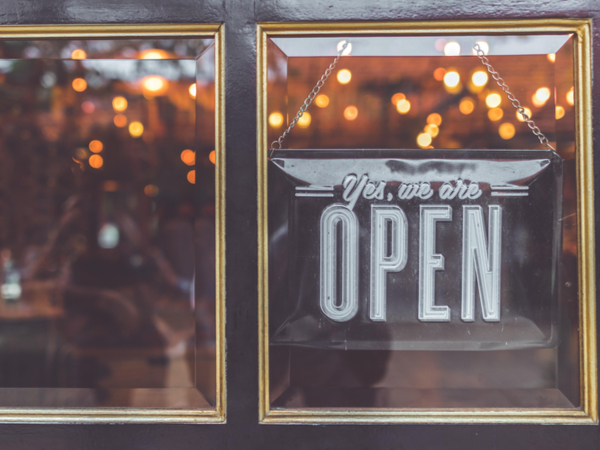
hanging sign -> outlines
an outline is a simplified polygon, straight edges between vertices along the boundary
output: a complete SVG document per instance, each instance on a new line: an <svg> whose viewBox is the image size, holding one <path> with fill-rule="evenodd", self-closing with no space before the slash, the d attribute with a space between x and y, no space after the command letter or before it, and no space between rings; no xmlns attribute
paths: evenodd
<svg viewBox="0 0 600 450"><path fill-rule="evenodd" d="M557 260L561 245L562 160L552 151L426 150L277 150L271 157L269 177L271 280L271 342L328 348L418 350L485 350L553 346L558 299Z"/></svg>

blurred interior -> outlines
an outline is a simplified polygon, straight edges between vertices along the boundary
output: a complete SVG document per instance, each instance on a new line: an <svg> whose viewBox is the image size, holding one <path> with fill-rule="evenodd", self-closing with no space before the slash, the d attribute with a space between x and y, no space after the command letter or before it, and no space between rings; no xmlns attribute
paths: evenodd
<svg viewBox="0 0 600 450"><path fill-rule="evenodd" d="M87 40L1 41L0 51L0 407L126 407L211 408L215 399L215 238L214 139L215 131L214 52L212 39L143 39L139 40Z"/></svg>
<svg viewBox="0 0 600 450"><path fill-rule="evenodd" d="M451 352L435 351L346 351L276 345L270 345L270 400L274 408L307 407L451 408L456 407L533 408L579 408L579 373L575 137L573 39L567 34L518 36L428 36L288 37L268 40L268 140L273 143L283 132L345 42L350 44L313 102L283 143L283 149L544 149L471 48L477 42L505 82L564 161L564 186L562 212L562 252L559 263L559 342L555 348L506 351ZM279 287L271 285L270 293Z"/></svg>

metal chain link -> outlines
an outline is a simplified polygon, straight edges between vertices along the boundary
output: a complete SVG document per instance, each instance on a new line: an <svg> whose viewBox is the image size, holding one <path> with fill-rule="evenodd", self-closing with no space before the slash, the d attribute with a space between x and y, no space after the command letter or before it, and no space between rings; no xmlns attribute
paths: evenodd
<svg viewBox="0 0 600 450"><path fill-rule="evenodd" d="M274 150L282 148L282 144L285 138L291 131L318 94L326 81L328 79L344 51L350 43L346 41L338 52L336 57L326 70L306 99L300 108L295 117L287 128L279 138L271 143L269 157L271 157Z"/></svg>
<svg viewBox="0 0 600 450"><path fill-rule="evenodd" d="M555 150L549 143L547 138L535 124L535 122L529 117L524 108L516 97L510 91L508 86L499 74L490 63L484 52L481 48L479 44L475 44L473 48L476 52L476 54L498 85L507 95L513 106L522 117L534 134L539 139L540 143L550 150Z"/></svg>

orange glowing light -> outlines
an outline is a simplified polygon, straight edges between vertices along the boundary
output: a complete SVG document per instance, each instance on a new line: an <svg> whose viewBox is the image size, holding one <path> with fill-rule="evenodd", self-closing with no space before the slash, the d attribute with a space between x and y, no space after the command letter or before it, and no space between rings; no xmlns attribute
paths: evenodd
<svg viewBox="0 0 600 450"><path fill-rule="evenodd" d="M493 108L488 111L488 116L491 121L499 121L503 116L503 111L501 108L495 107L497 108Z"/></svg>
<svg viewBox="0 0 600 450"><path fill-rule="evenodd" d="M453 41L446 43L444 47L444 52L445 56L456 56L460 55L461 48L459 44L460 43L454 42L456 41Z"/></svg>
<svg viewBox="0 0 600 450"><path fill-rule="evenodd" d="M96 153L100 153L103 149L103 144L101 141L97 140L92 140L89 144L89 148L91 152Z"/></svg>
<svg viewBox="0 0 600 450"><path fill-rule="evenodd" d="M85 51L81 49L76 49L72 51L71 55L71 59L81 60L82 59L86 59L87 56Z"/></svg>
<svg viewBox="0 0 600 450"><path fill-rule="evenodd" d="M358 115L358 110L356 106L351 105L351 106L346 107L343 113L345 119L349 121L352 121L356 119Z"/></svg>
<svg viewBox="0 0 600 450"><path fill-rule="evenodd" d="M91 167L97 169L101 168L103 165L103 159L100 155L95 154L91 156L90 156L89 160L88 160Z"/></svg>
<svg viewBox="0 0 600 450"><path fill-rule="evenodd" d="M144 129L143 125L139 122L135 121L130 123L129 128L129 132L132 137L136 138L140 137L143 133Z"/></svg>
<svg viewBox="0 0 600 450"><path fill-rule="evenodd" d="M515 126L510 123L503 123L499 128L499 134L502 139L507 140L511 139L515 134Z"/></svg>
<svg viewBox="0 0 600 450"><path fill-rule="evenodd" d="M491 94L487 95L486 100L485 99L486 105L490 108L494 108L498 107L501 103L502 99L500 95L497 93L489 93Z"/></svg>
<svg viewBox="0 0 600 450"><path fill-rule="evenodd" d="M114 180L106 180L103 184L103 190L107 192L114 192L118 190L118 182Z"/></svg>
<svg viewBox="0 0 600 450"><path fill-rule="evenodd" d="M196 176L195 170L192 170L188 172L187 177L188 182L192 183L190 184L195 184L196 178L195 174Z"/></svg>
<svg viewBox="0 0 600 450"><path fill-rule="evenodd" d="M211 151L209 155L209 159L211 163L216 164L216 153L214 149L213 151Z"/></svg>
<svg viewBox="0 0 600 450"><path fill-rule="evenodd" d="M301 128L306 128L310 126L311 120L311 115L307 112L305 111L302 115L297 122L297 125Z"/></svg>
<svg viewBox="0 0 600 450"><path fill-rule="evenodd" d="M128 103L126 99L122 96L118 96L113 99L112 104L113 107L115 111L120 112L124 111L127 109Z"/></svg>
<svg viewBox="0 0 600 450"><path fill-rule="evenodd" d="M152 96L157 95L161 95L165 93L168 88L168 81L164 77L156 75L150 75L152 76L147 76L142 79L142 87L146 94L148 94Z"/></svg>
<svg viewBox="0 0 600 450"><path fill-rule="evenodd" d="M394 106L396 106L397 105L399 101L406 99L406 96L402 93L396 93L391 97L391 101Z"/></svg>
<svg viewBox="0 0 600 450"><path fill-rule="evenodd" d="M446 75L446 69L442 68L436 68L433 74L435 80L440 81L442 81L444 78L445 73Z"/></svg>
<svg viewBox="0 0 600 450"><path fill-rule="evenodd" d="M435 138L439 133L439 127L433 124L429 124L424 127L424 132L428 134L433 138Z"/></svg>
<svg viewBox="0 0 600 450"><path fill-rule="evenodd" d="M426 133L420 133L417 137L417 143L421 148L426 147L430 145L432 141L432 136Z"/></svg>
<svg viewBox="0 0 600 450"><path fill-rule="evenodd" d="M524 112L529 118L530 120L532 117L532 112L529 108L525 107L524 108ZM525 122L527 120L523 118L523 116L518 112L520 111L516 111L516 115L517 119L521 122Z"/></svg>
<svg viewBox="0 0 600 450"><path fill-rule="evenodd" d="M196 97L196 83L194 83L190 85L188 91L191 98L195 99Z"/></svg>
<svg viewBox="0 0 600 450"><path fill-rule="evenodd" d="M468 97L466 97L460 102L459 107L459 109L462 114L467 115L471 114L473 112L475 105L472 99Z"/></svg>
<svg viewBox="0 0 600 450"><path fill-rule="evenodd" d="M157 196L159 192L159 188L155 185L151 184L144 186L144 192L146 196L151 197L155 197Z"/></svg>
<svg viewBox="0 0 600 450"><path fill-rule="evenodd" d="M350 70L346 69L341 69L337 74L337 79L340 84L346 84L350 82L352 77L352 74Z"/></svg>
<svg viewBox="0 0 600 450"><path fill-rule="evenodd" d="M328 106L330 101L329 97L328 96L324 94L320 94L315 98L315 102L316 106L320 108L324 108Z"/></svg>
<svg viewBox="0 0 600 450"><path fill-rule="evenodd" d="M547 54L547 59L552 63L554 63L556 59L556 54L554 53L549 53L551 54Z"/></svg>
<svg viewBox="0 0 600 450"><path fill-rule="evenodd" d="M397 111L401 114L405 114L409 112L411 108L411 104L408 100L404 99L402 99L397 103L396 107Z"/></svg>
<svg viewBox="0 0 600 450"><path fill-rule="evenodd" d="M73 80L72 85L73 89L78 92L82 92L86 90L87 86L87 82L82 78L77 78Z"/></svg>
<svg viewBox="0 0 600 450"><path fill-rule="evenodd" d="M549 99L551 95L551 92L549 88L545 87L540 87L535 93L532 98L532 102L535 106L540 107L544 105Z"/></svg>
<svg viewBox="0 0 600 450"><path fill-rule="evenodd" d="M566 95L566 100L569 105L573 106L574 104L574 87L571 87L571 88Z"/></svg>
<svg viewBox="0 0 600 450"><path fill-rule="evenodd" d="M169 53L163 50L157 49L149 49L141 52L139 56L139 59L165 59L169 58Z"/></svg>
<svg viewBox="0 0 600 450"><path fill-rule="evenodd" d="M114 118L114 123L117 127L122 128L126 126L127 124L127 118L125 115L121 114L117 114Z"/></svg>
<svg viewBox="0 0 600 450"><path fill-rule="evenodd" d="M268 121L271 126L275 128L279 128L283 123L284 119L283 115L279 112L274 112L269 115Z"/></svg>
<svg viewBox="0 0 600 450"><path fill-rule="evenodd" d="M451 72L446 72L446 73L443 78L444 84L449 88L453 88L458 86L460 82L460 75L455 71L449 71Z"/></svg>
<svg viewBox="0 0 600 450"><path fill-rule="evenodd" d="M558 120L565 116L565 109L561 106L556 106L555 111L555 119Z"/></svg>
<svg viewBox="0 0 600 450"><path fill-rule="evenodd" d="M195 152L189 149L186 149L181 152L180 159L187 165L191 166L195 164Z"/></svg>
<svg viewBox="0 0 600 450"><path fill-rule="evenodd" d="M435 125L439 127L440 126L442 122L442 118L440 114L436 113L432 113L428 115L427 119L427 123L430 124Z"/></svg>

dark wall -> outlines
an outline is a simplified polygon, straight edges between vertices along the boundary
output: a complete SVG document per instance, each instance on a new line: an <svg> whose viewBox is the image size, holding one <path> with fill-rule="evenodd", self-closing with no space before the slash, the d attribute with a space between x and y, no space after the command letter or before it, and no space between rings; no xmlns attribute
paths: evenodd
<svg viewBox="0 0 600 450"><path fill-rule="evenodd" d="M531 18L558 17L594 17L594 67L600 67L600 0L437 0L256 0L58 0L52 1L0 0L0 24L133 23L224 22L226 32L226 221L227 359L228 425L0 425L0 450L27 449L173 449L410 449L511 449L599 449L599 427L587 426L464 425L302 426L258 425L257 251L256 154L256 22L283 21L409 20ZM593 86L594 112L600 107L600 83ZM595 143L600 137L600 115L595 113ZM600 178L600 163L596 162L596 187ZM600 151L596 143L595 156Z"/></svg>

